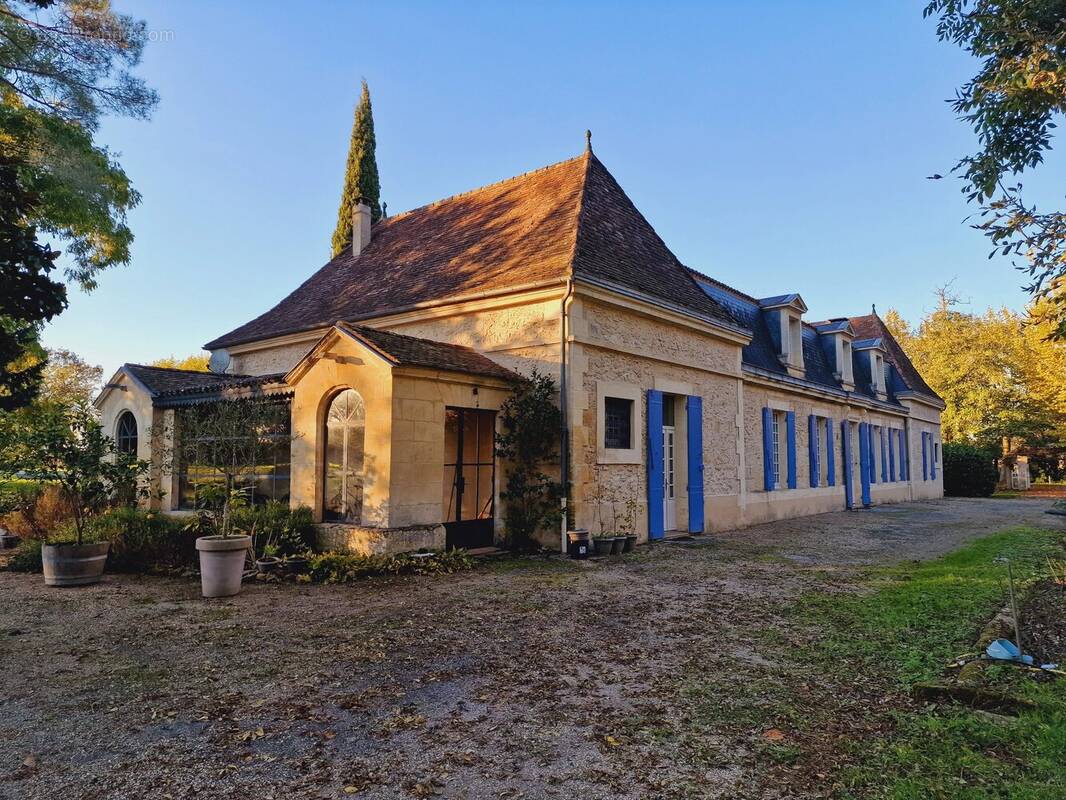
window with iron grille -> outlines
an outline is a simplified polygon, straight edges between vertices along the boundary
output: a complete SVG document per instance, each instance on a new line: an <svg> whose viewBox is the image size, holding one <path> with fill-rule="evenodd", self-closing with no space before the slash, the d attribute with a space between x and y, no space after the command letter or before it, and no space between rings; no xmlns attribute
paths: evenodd
<svg viewBox="0 0 1066 800"><path fill-rule="evenodd" d="M632 449L632 423L633 401L629 399L606 397L604 411L605 426L604 445L605 449Z"/></svg>

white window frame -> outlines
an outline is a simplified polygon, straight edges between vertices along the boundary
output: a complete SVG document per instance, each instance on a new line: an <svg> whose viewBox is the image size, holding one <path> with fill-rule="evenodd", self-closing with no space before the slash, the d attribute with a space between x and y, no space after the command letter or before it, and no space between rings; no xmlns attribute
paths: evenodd
<svg viewBox="0 0 1066 800"><path fill-rule="evenodd" d="M787 439L787 426L786 411L772 409L772 473L775 491L782 489L781 472L781 465L785 465L787 471L787 450L781 449L785 446L782 440L782 428L785 428L785 435Z"/></svg>

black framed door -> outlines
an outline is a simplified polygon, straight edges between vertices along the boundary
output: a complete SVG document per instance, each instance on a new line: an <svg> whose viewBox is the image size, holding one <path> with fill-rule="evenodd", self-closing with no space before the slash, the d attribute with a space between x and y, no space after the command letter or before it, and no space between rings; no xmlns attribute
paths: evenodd
<svg viewBox="0 0 1066 800"><path fill-rule="evenodd" d="M446 411L443 498L444 521L447 547L473 548L493 546L494 542L494 516L495 470L494 445L495 411L447 407Z"/></svg>

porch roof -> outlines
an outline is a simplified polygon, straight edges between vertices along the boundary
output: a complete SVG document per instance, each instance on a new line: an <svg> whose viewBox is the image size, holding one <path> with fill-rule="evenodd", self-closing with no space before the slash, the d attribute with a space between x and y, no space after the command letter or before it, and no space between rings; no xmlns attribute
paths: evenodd
<svg viewBox="0 0 1066 800"><path fill-rule="evenodd" d="M508 381L522 380L520 376L469 347L430 340L378 329L338 322L336 327L359 340L397 366L412 366L451 371L497 378Z"/></svg>
<svg viewBox="0 0 1066 800"><path fill-rule="evenodd" d="M119 371L129 375L146 390L151 397L154 406L163 407L215 400L224 397L236 397L251 393L284 394L290 390L283 382L284 373L275 373L263 375L221 374L126 363Z"/></svg>

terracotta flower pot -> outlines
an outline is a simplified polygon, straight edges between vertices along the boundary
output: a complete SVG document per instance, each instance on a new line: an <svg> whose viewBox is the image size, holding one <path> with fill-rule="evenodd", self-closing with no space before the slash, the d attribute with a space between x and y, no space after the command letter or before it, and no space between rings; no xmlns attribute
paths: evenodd
<svg viewBox="0 0 1066 800"><path fill-rule="evenodd" d="M48 545L42 546L42 562L45 584L51 586L75 586L99 583L105 567L110 541L96 543Z"/></svg>
<svg viewBox="0 0 1066 800"><path fill-rule="evenodd" d="M196 548L199 553L202 589L203 597L223 597L239 594L248 549L251 545L251 536L207 536L196 539Z"/></svg>

